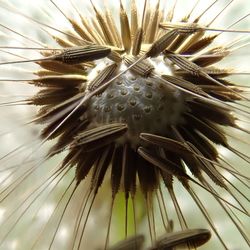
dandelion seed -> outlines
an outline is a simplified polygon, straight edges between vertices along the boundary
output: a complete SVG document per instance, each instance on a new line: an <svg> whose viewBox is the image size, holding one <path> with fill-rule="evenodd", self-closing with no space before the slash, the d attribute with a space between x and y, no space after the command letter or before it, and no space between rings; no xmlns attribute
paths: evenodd
<svg viewBox="0 0 250 250"><path fill-rule="evenodd" d="M136 0L99 3L95 1L44 1L36 5L31 5L32 11L26 15L28 6L14 0L0 2L2 15L0 28L4 38L0 45L0 87L3 92L3 100L0 105L3 118L12 126L1 131L1 139L35 126L40 135L27 142L26 134L18 139L22 142L1 156L0 197L1 204L0 249L145 249L170 249L177 247L209 249L213 248L222 249L246 248L250 246L249 231L249 156L250 112L248 84L249 78L249 69L241 69L236 55L249 48L249 12L232 19L232 14L238 6L247 7L247 1L211 1L203 7L201 1L164 1ZM15 117L9 110L18 107L23 109L33 106L37 107L37 113L33 109L29 118L16 122ZM220 26L226 15L230 17L230 23ZM236 236L231 239L224 234L228 232ZM20 29L16 20L23 22ZM249 52L239 57L248 58ZM34 9L40 15L31 15ZM228 228L222 229L223 221ZM7 102L4 93L7 89ZM216 222L215 215L221 219ZM210 238L212 233L212 239L202 247ZM19 88L25 92L18 93ZM14 24L8 21L14 19Z"/></svg>

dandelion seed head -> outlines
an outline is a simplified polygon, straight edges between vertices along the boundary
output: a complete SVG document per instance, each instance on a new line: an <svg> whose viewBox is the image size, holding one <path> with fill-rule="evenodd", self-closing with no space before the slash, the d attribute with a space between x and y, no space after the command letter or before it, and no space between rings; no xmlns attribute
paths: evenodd
<svg viewBox="0 0 250 250"><path fill-rule="evenodd" d="M171 235L176 238L172 244L192 244L190 237L194 234L194 244L201 245L210 238L209 232L191 228L207 228L213 233L212 239L204 249L210 249L214 245L227 249L236 246L231 239L224 240L227 227L241 239L243 248L250 243L247 231L248 207L247 191L238 187L237 183L247 188L249 177L234 163L236 158L248 166L250 158L247 154L249 131L249 96L244 81L239 83L234 71L237 62L233 52L241 49L238 44L248 47L247 39L240 37L243 29L241 23L247 23L247 17L234 26L230 20L223 22L227 15L231 20L234 2L210 1L204 5L202 1L139 1L68 1L31 2L32 13L28 13L28 3L21 4L21 9L16 8L13 1L1 7L5 16L16 16L24 28L20 31L18 25L13 26L8 19L1 28L6 34L5 47L1 54L0 66L8 70L1 73L1 88L13 84L7 94L20 91L28 97L2 101L3 110L7 110L8 105L15 107L15 114L28 115L27 106L35 106L38 111L31 111L31 118L24 122L24 127L36 124L40 134L37 142L26 142L26 132L17 139L27 143L16 148L8 155L20 163L15 165L6 161L9 148L0 161L3 167L0 183L0 198L3 202L0 218L6 228L0 231L0 247L11 249L106 249L119 239L123 239L130 235L136 235L122 244L134 242L138 233L146 235L145 244L157 250L157 244L170 244ZM19 241L19 229L31 222L32 241ZM7 138L6 148L16 140L10 132L0 138ZM35 93L22 89L26 84L37 89ZM14 123L16 118L6 113L9 122ZM46 144L48 151L43 158L41 152ZM18 47L15 51L6 44L9 39L8 45ZM165 242L158 237L165 234ZM238 67L240 78L243 68ZM15 193L21 194L15 200ZM215 205L209 203L213 198ZM247 1L241 1L244 7Z"/></svg>

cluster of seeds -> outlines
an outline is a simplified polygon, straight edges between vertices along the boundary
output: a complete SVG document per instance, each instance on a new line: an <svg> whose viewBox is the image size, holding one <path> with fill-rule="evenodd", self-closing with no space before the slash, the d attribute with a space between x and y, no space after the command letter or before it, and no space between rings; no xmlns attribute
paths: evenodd
<svg viewBox="0 0 250 250"><path fill-rule="evenodd" d="M49 159L62 152L66 154L60 165L50 178L54 179L74 168L75 174L72 182L75 186L61 215L61 220L56 224L50 246L54 243L65 212L76 190L80 189L86 178L90 178L88 189L82 200L73 228L71 249L81 249L83 236L88 221L89 213L105 178L110 179L111 213L108 224L105 250L108 246L113 207L117 196L122 190L125 200L125 233L127 237L128 202L131 198L134 207L139 189L145 199L152 249L169 249L177 245L185 244L189 248L196 247L207 241L211 235L206 230L190 231L186 218L183 214L174 190L174 181L179 181L201 211L209 227L217 237L223 247L227 250L227 244L221 237L200 197L196 194L195 185L211 194L228 216L241 235L246 245L250 245L248 236L232 209L238 210L247 217L249 212L236 196L240 195L244 200L248 198L238 190L231 191L233 186L224 176L221 169L245 183L249 178L235 170L218 152L217 145L221 146L248 162L250 157L238 151L229 143L225 131L225 127L249 133L238 125L239 118L236 113L249 117L248 99L243 89L227 79L234 73L229 69L219 68L218 63L231 54L231 46L226 45L213 47L214 41L227 32L248 32L229 29L215 29L212 24L215 18L209 24L201 25L200 20L215 3L211 4L201 15L193 19L192 14L196 6L179 22L173 21L174 7L168 10L158 1L152 7L149 0L143 1L143 12L140 11L135 0L130 1L130 10L126 10L121 0L119 10L120 21L117 23L107 6L102 12L95 3L90 1L94 16L88 19L72 2L72 6L78 17L79 22L68 16L55 2L51 0L52 4L72 26L72 31L60 30L27 16L23 16L46 30L60 48L40 47L40 57L31 60L23 57L17 61L0 62L1 67L7 64L19 64L26 65L32 62L40 67L34 73L34 79L19 80L38 87L39 93L23 101L27 104L37 106L39 110L32 122L43 125L41 133L42 143L55 138L55 142L45 158ZM172 220L166 215L166 207L160 183L163 183L176 212L182 232L173 235L173 243L169 234L168 240L157 241L152 201L157 197L165 231L171 233L173 229ZM216 189L225 190L234 202L224 199ZM22 15L16 8L7 5L7 9L18 15ZM2 236L2 245L12 230ZM8 189L4 189L2 194L7 193L4 197L8 199ZM86 220L82 219L83 214L87 211ZM226 10L230 2L219 14ZM57 30L57 36L51 33ZM118 246L111 249L123 249ZM18 181L13 187L18 188ZM133 243L139 248L134 238Z"/></svg>

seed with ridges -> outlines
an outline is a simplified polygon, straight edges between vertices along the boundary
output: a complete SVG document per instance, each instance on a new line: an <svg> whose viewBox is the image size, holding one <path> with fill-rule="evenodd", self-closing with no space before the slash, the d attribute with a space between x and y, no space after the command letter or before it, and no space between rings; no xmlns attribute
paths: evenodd
<svg viewBox="0 0 250 250"><path fill-rule="evenodd" d="M68 64L77 64L89 61L100 59L105 57L110 54L111 50L110 48L98 45L88 45L90 46L81 47L77 47L71 48L66 50L60 54L55 56L54 59L62 62Z"/></svg>

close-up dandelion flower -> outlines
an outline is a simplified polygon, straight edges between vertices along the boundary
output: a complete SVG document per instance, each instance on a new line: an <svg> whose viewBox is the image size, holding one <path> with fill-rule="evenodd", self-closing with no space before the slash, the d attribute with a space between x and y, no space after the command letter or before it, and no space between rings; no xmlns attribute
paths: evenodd
<svg viewBox="0 0 250 250"><path fill-rule="evenodd" d="M250 245L249 191L250 87L249 47L250 43L249 5L247 0L175 1L159 0L81 1L73 0L9 1L1 0L0 5L1 10L0 25L0 89L1 107L0 204L0 249L94 249L209 249L248 249Z"/></svg>

